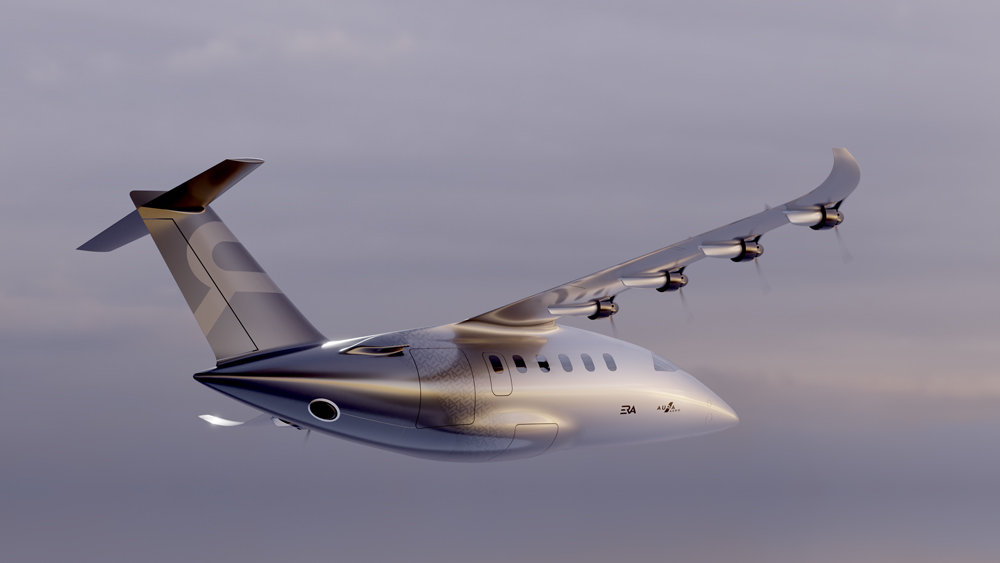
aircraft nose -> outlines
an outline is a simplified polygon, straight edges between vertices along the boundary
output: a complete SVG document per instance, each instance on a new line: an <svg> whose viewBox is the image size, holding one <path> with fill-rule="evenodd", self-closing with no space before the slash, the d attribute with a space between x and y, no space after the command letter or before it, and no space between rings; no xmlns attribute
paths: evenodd
<svg viewBox="0 0 1000 563"><path fill-rule="evenodd" d="M737 414L729 405L714 392L686 371L678 370L674 382L678 393L691 399L694 409L692 413L695 416L691 419L692 431L701 434L719 431L735 426L739 421Z"/></svg>
<svg viewBox="0 0 1000 563"><path fill-rule="evenodd" d="M707 406L707 411L705 423L708 428L708 432L720 431L734 426L739 423L739 417L732 408L715 393L710 391L709 396L706 400Z"/></svg>

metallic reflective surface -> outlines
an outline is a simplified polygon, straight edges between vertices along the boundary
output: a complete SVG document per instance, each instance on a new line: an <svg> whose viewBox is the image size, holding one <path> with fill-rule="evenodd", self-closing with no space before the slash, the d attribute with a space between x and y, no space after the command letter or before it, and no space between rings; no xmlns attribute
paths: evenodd
<svg viewBox="0 0 1000 563"><path fill-rule="evenodd" d="M601 300L596 303L597 309L593 314L588 316L588 319L594 320L602 318L608 318L619 312L619 306L613 302L613 297L607 299Z"/></svg>
<svg viewBox="0 0 1000 563"><path fill-rule="evenodd" d="M739 254L731 259L734 262L752 261L763 254L763 248L759 243L746 241L741 241Z"/></svg>
<svg viewBox="0 0 1000 563"><path fill-rule="evenodd" d="M739 256L744 252L743 240L716 242L707 242L702 244L698 247L706 257L725 258L731 259Z"/></svg>
<svg viewBox="0 0 1000 563"><path fill-rule="evenodd" d="M861 173L848 151L836 148L834 170L821 186L797 200L459 323L328 342L281 292L208 204L261 163L256 160L228 160L168 192L131 192L138 217L150 233L216 355L217 367L194 375L197 381L265 413L257 420L319 432L398 453L435 460L471 462L515 460L571 447L661 441L715 432L738 424L738 416L723 400L688 373L640 346L592 332L558 325L554 320L563 314L605 319L620 311L613 297L631 287L673 291L688 284L682 269L706 256L752 261L764 252L758 241L763 233L801 217L785 211L822 208L823 218L842 219L836 207L856 188ZM105 251L136 238L136 218L131 215L80 248ZM214 425L237 427L245 424L206 415L201 418Z"/></svg>
<svg viewBox="0 0 1000 563"><path fill-rule="evenodd" d="M784 210L831 206L846 199L860 183L860 170L850 151L838 147L834 151L834 164L829 176L819 186L802 197L647 254L482 314L471 320L510 326L527 326L554 322L557 316L549 313L548 307L580 304L617 295L628 289L620 280L658 274L664 271L678 270L706 257L699 246L728 245L730 253L734 244L759 236L789 223ZM731 258L738 255L738 251L728 256L719 256Z"/></svg>
<svg viewBox="0 0 1000 563"><path fill-rule="evenodd" d="M819 223L823 220L824 214L821 207L811 209L797 209L787 210L784 212L790 223L797 225L808 226L813 226Z"/></svg>
<svg viewBox="0 0 1000 563"><path fill-rule="evenodd" d="M687 285L689 278L680 271L673 271L671 272L665 272L655 276L630 277L620 278L621 283L626 287L631 288L638 288L655 289L660 292L677 291Z"/></svg>
<svg viewBox="0 0 1000 563"><path fill-rule="evenodd" d="M621 283L626 287L631 288L648 288L650 289L663 287L664 285L668 283L668 275L665 273L653 276L631 277L626 277L620 278ZM549 310L551 313L552 309L550 306Z"/></svg>
<svg viewBox="0 0 1000 563"><path fill-rule="evenodd" d="M820 211L822 216L819 222L818 222L810 227L814 230L827 230L835 227L844 221L844 216L839 210L830 208L824 208Z"/></svg>
<svg viewBox="0 0 1000 563"><path fill-rule="evenodd" d="M341 354L345 354L371 356L387 356L400 355L402 351L408 345L388 346L370 346L356 345L339 350Z"/></svg>
<svg viewBox="0 0 1000 563"><path fill-rule="evenodd" d="M483 461L515 459L570 447L669 440L721 430L737 424L739 418L724 401L686 372L657 371L650 350L592 332L563 327L530 331L523 339L481 323L452 325L387 334L381 337L410 344L401 357L349 356L319 346L285 356L199 373L195 379L240 401L297 426L408 455L448 461ZM524 373L511 369L514 353L526 357L567 355L575 369L568 373L557 360L546 373L536 362L528 362ZM342 414L334 423L317 420L309 411L309 404L319 396L337 404ZM593 372L583 368L581 353L592 357L613 356L616 371L597 361ZM507 388L500 389L488 356L500 356ZM547 425L529 432L523 425Z"/></svg>
<svg viewBox="0 0 1000 563"><path fill-rule="evenodd" d="M590 316L597 313L599 309L598 301L592 301L592 302L579 305L556 306L548 307L547 310L551 315L560 316Z"/></svg>
<svg viewBox="0 0 1000 563"><path fill-rule="evenodd" d="M787 210L784 212L790 223L797 225L808 226L815 230L827 230L835 227L844 221L844 215L838 210L839 203L831 207L820 207L809 209L797 209Z"/></svg>
<svg viewBox="0 0 1000 563"><path fill-rule="evenodd" d="M666 275L666 279L663 286L656 288L658 292L678 291L687 285L689 281L688 277L680 271L670 272Z"/></svg>
<svg viewBox="0 0 1000 563"><path fill-rule="evenodd" d="M585 316L592 320L603 318L607 318L618 312L619 306L613 302L613 297L607 299L591 301L593 302L578 305L558 306L547 307L547 312L552 315L561 316Z"/></svg>

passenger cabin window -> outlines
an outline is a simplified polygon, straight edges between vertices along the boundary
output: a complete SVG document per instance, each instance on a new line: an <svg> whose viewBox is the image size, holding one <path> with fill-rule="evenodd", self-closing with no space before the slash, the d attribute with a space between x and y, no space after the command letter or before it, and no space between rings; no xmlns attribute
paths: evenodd
<svg viewBox="0 0 1000 563"><path fill-rule="evenodd" d="M612 371L616 371L617 367L614 358L610 354L606 353L602 355L609 370Z"/></svg>
<svg viewBox="0 0 1000 563"><path fill-rule="evenodd" d="M558 358L565 372L572 372L573 368L570 359L564 354L558 354Z"/></svg>
<svg viewBox="0 0 1000 563"><path fill-rule="evenodd" d="M550 369L549 363L544 355L536 355L536 359L540 370L544 373L549 373Z"/></svg>
<svg viewBox="0 0 1000 563"><path fill-rule="evenodd" d="M490 355L488 359L494 372L497 373L504 373L504 367L502 362L498 356L494 355Z"/></svg>
<svg viewBox="0 0 1000 563"><path fill-rule="evenodd" d="M524 374L527 370L525 362L520 355L513 355L513 360L517 371Z"/></svg>
<svg viewBox="0 0 1000 563"><path fill-rule="evenodd" d="M667 360L665 358L661 357L654 353L652 356L655 371L674 372L678 371L680 368Z"/></svg>
<svg viewBox="0 0 1000 563"><path fill-rule="evenodd" d="M581 358L584 365L587 371L591 372L595 371L595 367L594 363L591 358L588 354L581 354Z"/></svg>

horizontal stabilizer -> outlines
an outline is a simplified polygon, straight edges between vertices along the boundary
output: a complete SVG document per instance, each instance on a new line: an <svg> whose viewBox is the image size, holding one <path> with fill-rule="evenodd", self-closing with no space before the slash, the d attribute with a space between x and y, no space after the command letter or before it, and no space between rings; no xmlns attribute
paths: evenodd
<svg viewBox="0 0 1000 563"><path fill-rule="evenodd" d="M140 191L131 193L136 207L145 207L191 213L201 213L213 201L263 163L263 159L227 159L222 162L167 192ZM149 233L138 211L134 211L79 247L78 250L97 252L109 252L145 236Z"/></svg>
<svg viewBox="0 0 1000 563"><path fill-rule="evenodd" d="M228 420L212 415L205 414L197 417L213 425L218 426L228 427L245 426L249 427L256 426L268 426L272 425L278 427L290 427L290 424L282 420L267 414L262 414L248 421L243 422Z"/></svg>
<svg viewBox="0 0 1000 563"><path fill-rule="evenodd" d="M78 250L96 252L109 252L145 236L149 233L138 211L133 211L117 222L79 247Z"/></svg>
<svg viewBox="0 0 1000 563"><path fill-rule="evenodd" d="M146 207L184 212L200 213L213 201L263 163L261 159L227 159L215 166L145 204Z"/></svg>
<svg viewBox="0 0 1000 563"><path fill-rule="evenodd" d="M233 421L210 415L205 414L198 417L212 425L228 427L239 426L245 424L245 422Z"/></svg>

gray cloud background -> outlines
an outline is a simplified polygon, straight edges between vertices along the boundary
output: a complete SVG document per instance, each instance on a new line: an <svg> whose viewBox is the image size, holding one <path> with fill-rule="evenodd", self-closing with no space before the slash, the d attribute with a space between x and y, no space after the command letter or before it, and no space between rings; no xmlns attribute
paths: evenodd
<svg viewBox="0 0 1000 563"><path fill-rule="evenodd" d="M655 2L410 3L56 2L10 0L0 22L0 167L4 172L0 285L0 552L11 561L256 561L318 559L459 561L662 559L768 561L976 561L996 559L1000 416L997 238L998 11L992 3L842 2L836 4ZM250 417L252 411L195 383L189 375L212 365L212 354L149 238L103 256L72 250L130 210L129 189L168 189L226 157L257 156L268 162L213 206L275 280L326 335L335 338L457 321L796 197L827 177L833 146L848 147L862 166L862 185L845 205L844 236L856 260L844 266L833 233L785 227L766 237L762 264L773 291L763 296L752 266L705 260L690 269L690 326L676 297L634 290L621 297L620 336L671 358L719 393L740 413L742 424L721 434L646 446L575 450L507 464L453 465L411 459L315 435L306 445L296 431L208 428L196 416ZM608 324L571 320L567 323L608 333Z"/></svg>

